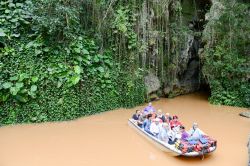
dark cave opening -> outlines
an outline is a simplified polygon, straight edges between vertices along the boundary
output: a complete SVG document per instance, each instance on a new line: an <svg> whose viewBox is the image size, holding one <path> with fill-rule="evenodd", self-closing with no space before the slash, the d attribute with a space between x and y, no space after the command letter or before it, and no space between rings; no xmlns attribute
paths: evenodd
<svg viewBox="0 0 250 166"><path fill-rule="evenodd" d="M180 76L179 77L181 81L182 79L183 84L193 84L193 92L198 91L204 91L210 95L211 93L210 87L208 83L204 77L202 73L202 63L200 60L199 49L200 49L204 48L204 44L202 42L202 34L204 29L207 22L205 18L206 13L209 12L210 8L212 4L211 0L182 0L184 22L189 28L193 33L193 39L188 51L188 57L189 55L187 70Z"/></svg>

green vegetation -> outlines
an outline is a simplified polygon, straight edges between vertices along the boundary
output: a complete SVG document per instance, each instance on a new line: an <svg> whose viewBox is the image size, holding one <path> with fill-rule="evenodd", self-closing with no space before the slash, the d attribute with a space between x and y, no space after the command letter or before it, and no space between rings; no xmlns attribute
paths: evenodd
<svg viewBox="0 0 250 166"><path fill-rule="evenodd" d="M38 122L68 120L120 107L131 107L145 102L144 76L149 70L159 77L163 88L169 87L171 96L176 96L171 91L177 83L178 73L186 66L180 60L190 35L194 35L187 25L192 14L190 10L197 7L184 8L190 15L183 19L182 0L157 1L145 0L131 0L127 1L121 0L100 1L82 0L1 0L0 5L0 125L27 122ZM202 71L211 89L211 102L229 105L248 106L250 102L249 81L249 43L249 6L241 3L227 3L220 17L209 20L202 38L206 43L201 58L203 66ZM196 4L190 1L183 4ZM202 36L200 30L197 36Z"/></svg>
<svg viewBox="0 0 250 166"><path fill-rule="evenodd" d="M250 24L249 20L250 16L249 9L250 6L245 4L234 2L223 1L221 2L224 6L219 18L214 17L208 23L204 34L204 38L207 43L205 47L203 72L207 79L211 89L211 93L210 101L215 104L220 104L245 107L250 107L250 85L249 81L250 67L250 59L249 54L250 38L249 34L250 30Z"/></svg>
<svg viewBox="0 0 250 166"><path fill-rule="evenodd" d="M120 107L131 107L139 104L145 101L145 93L142 75L141 71L136 69L128 71L122 64L117 62L114 52L111 51L112 47L103 49L96 45L97 40L92 36L88 36L83 29L79 15L82 10L78 1L23 1L18 3L10 0L6 0L0 2L1 25L0 29L1 43L3 46L0 50L0 125L7 124L29 122L38 122L68 120Z"/></svg>

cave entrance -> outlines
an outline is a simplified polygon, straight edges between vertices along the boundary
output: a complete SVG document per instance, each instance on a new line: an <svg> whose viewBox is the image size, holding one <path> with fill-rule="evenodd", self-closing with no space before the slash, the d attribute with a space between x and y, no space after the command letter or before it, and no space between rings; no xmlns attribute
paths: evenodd
<svg viewBox="0 0 250 166"><path fill-rule="evenodd" d="M205 18L206 13L209 12L210 8L212 4L211 0L182 0L181 3L182 3L182 7L183 23L193 32L193 36L192 43L189 48L188 53L188 57L189 57L187 66L187 70L179 76L179 78L184 86L184 84L189 84L191 90L192 88L192 92L197 91L204 91L210 95L211 95L211 91L209 85L206 80L203 76L202 71L202 62L200 61L199 52L200 49L204 48L204 44L202 42L202 34L205 26L207 22Z"/></svg>

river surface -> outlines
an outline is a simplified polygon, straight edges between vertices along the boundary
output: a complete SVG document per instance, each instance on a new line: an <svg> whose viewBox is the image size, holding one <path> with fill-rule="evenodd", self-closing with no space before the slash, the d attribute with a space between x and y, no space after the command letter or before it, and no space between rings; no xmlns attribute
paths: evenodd
<svg viewBox="0 0 250 166"><path fill-rule="evenodd" d="M213 153L206 156L204 160L197 158L174 157L160 150L153 144L140 135L132 128L128 127L127 120L136 109L143 109L146 104L132 109L120 109L82 118L72 121L67 122L21 125L9 126L0 128L0 166L149 166L153 165L184 166L247 166L247 162L248 158L246 145L248 136L250 132L250 121L249 119L238 116L239 112L247 110L242 108L223 106L215 106L208 103L206 94L198 93L186 95L170 99L162 99L153 103L154 107L162 110L171 114L177 114L182 122L185 124L188 130L194 121L198 123L201 129L214 138L218 140L218 149Z"/></svg>

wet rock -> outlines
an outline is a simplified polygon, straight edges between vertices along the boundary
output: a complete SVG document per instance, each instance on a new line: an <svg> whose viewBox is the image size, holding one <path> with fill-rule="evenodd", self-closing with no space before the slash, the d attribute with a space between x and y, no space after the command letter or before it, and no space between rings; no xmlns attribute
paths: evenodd
<svg viewBox="0 0 250 166"><path fill-rule="evenodd" d="M149 97L150 101L160 100L158 99L160 99L158 95L154 93L150 94Z"/></svg>
<svg viewBox="0 0 250 166"><path fill-rule="evenodd" d="M172 89L169 87L171 86L165 85L163 91L164 95L167 96L168 96L168 95L171 91Z"/></svg>
<svg viewBox="0 0 250 166"><path fill-rule="evenodd" d="M238 115L248 118L250 118L250 111L245 111L247 112L242 112Z"/></svg>
<svg viewBox="0 0 250 166"><path fill-rule="evenodd" d="M224 9L225 9L225 7L220 0L212 0L212 5L209 12L207 14L206 12L205 19L205 20L209 21L213 19L219 19L221 15L222 14Z"/></svg>
<svg viewBox="0 0 250 166"><path fill-rule="evenodd" d="M147 92L148 95L152 93L153 92L155 92L160 89L160 82L157 76L156 76L152 73L148 74L145 78L145 84Z"/></svg>
<svg viewBox="0 0 250 166"><path fill-rule="evenodd" d="M200 76L199 78L200 70L200 66L198 52L200 43L200 39L198 39L193 36L189 35L187 39L186 45L179 58L179 63L177 73L177 78L173 84L171 86L166 83L164 83L164 89L163 89L165 96L173 97L179 95L191 93L196 91L199 90L200 86Z"/></svg>
<svg viewBox="0 0 250 166"><path fill-rule="evenodd" d="M194 36L190 35L188 35L187 38L186 42L184 43L186 43L184 49L182 51L178 61L179 61L178 68L179 66L178 71L178 73L181 74L188 68L188 63L190 59L195 57L196 56L198 55L193 51L194 41L195 41Z"/></svg>

